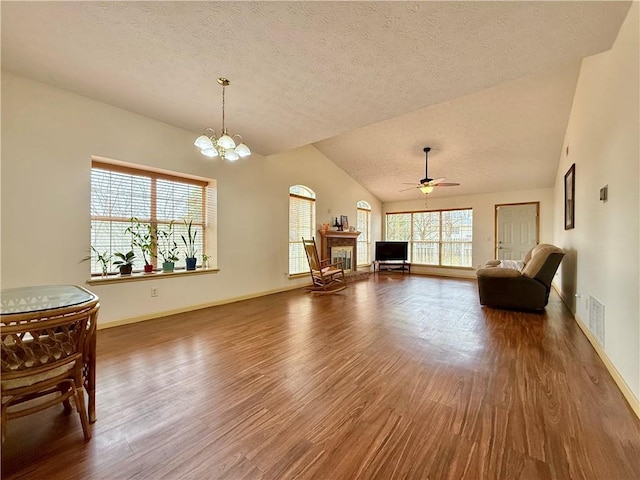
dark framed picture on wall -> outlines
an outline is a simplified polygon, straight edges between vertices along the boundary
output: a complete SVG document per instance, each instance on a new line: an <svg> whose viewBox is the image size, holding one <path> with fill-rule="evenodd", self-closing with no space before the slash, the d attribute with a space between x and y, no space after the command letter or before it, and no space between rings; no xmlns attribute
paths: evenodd
<svg viewBox="0 0 640 480"><path fill-rule="evenodd" d="M573 229L575 225L574 219L575 213L575 164L572 164L564 177L564 214L565 223L564 228L566 230Z"/></svg>

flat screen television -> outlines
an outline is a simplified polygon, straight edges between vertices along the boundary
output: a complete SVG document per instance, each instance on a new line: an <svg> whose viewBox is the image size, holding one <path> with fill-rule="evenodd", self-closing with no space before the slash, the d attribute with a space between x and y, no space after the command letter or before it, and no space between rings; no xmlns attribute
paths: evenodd
<svg viewBox="0 0 640 480"><path fill-rule="evenodd" d="M398 241L378 241L375 246L375 261L406 261L408 258L408 242Z"/></svg>

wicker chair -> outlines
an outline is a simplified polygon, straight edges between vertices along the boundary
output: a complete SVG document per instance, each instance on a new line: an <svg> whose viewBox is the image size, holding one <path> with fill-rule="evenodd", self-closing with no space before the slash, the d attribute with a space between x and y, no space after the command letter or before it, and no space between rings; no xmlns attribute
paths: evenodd
<svg viewBox="0 0 640 480"><path fill-rule="evenodd" d="M316 246L315 239L307 240L302 238L306 254L310 269L312 284L309 288L313 293L335 293L345 289L347 285L344 270L341 262L331 263L330 259L320 260Z"/></svg>
<svg viewBox="0 0 640 480"><path fill-rule="evenodd" d="M6 424L8 420L24 416L50 407L57 403L63 403L66 411L71 411L70 399L74 398L75 408L80 417L85 440L92 438L85 403L83 386L86 355L84 350L88 345L88 328L95 323L99 306L96 300L92 306L80 312L68 313L74 309L62 309L52 310L50 315L44 314L37 320L22 319L17 316L9 323L3 323L1 331L1 398L2 442L5 438ZM33 402L29 401L40 397L44 399Z"/></svg>

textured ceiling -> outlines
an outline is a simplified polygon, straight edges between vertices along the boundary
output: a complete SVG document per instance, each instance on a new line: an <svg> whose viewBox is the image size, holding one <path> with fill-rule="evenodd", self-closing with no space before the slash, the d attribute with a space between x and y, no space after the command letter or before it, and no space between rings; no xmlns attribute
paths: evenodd
<svg viewBox="0 0 640 480"><path fill-rule="evenodd" d="M436 191L440 195L552 186L581 58L609 49L630 6L629 2L569 2L2 2L2 68L199 133L205 126L220 127L221 91L214 79L224 75L233 82L227 90L227 126L232 133L240 133L255 152L268 155L312 143L383 201L420 197L417 191L399 192L402 182L418 181L424 174L423 146L431 145L429 176L445 176L464 185Z"/></svg>

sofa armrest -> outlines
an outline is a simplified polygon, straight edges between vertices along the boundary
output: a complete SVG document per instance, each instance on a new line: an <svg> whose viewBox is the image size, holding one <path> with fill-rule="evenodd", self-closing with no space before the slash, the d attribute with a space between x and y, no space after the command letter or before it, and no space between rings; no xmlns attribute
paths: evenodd
<svg viewBox="0 0 640 480"><path fill-rule="evenodd" d="M476 275L479 277L490 278L516 278L521 276L521 274L518 270L509 268L501 268L490 267L486 268L482 268L476 271Z"/></svg>

